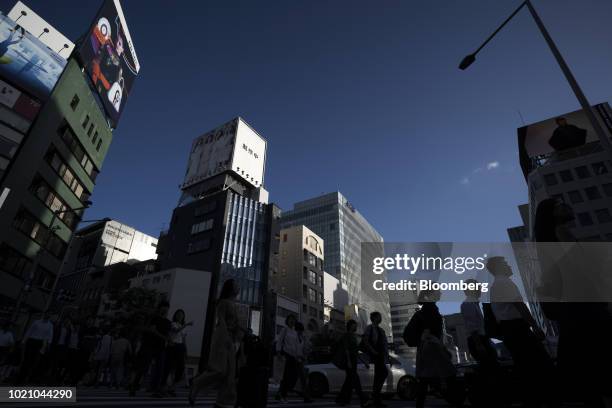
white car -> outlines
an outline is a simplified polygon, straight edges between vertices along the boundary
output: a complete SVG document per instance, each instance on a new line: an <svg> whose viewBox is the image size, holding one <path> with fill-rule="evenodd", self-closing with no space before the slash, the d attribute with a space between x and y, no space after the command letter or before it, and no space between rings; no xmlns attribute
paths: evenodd
<svg viewBox="0 0 612 408"><path fill-rule="evenodd" d="M392 395L397 393L399 397L406 400L415 399L416 387L415 372L414 365L402 359L395 354L390 353L388 366L389 370L389 375L383 386L383 393ZM306 366L308 370L309 387L311 396L316 397L320 397L329 393L339 393L345 378L345 372L337 367L332 362L320 364L310 364ZM363 390L367 392L372 390L374 375L374 364L369 364L368 369L362 361L370 363L370 359L368 355L360 353L357 370Z"/></svg>

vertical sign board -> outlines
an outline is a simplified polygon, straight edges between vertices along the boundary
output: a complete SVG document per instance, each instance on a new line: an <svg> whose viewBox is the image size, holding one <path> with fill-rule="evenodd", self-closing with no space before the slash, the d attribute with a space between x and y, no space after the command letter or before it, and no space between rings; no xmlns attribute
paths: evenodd
<svg viewBox="0 0 612 408"><path fill-rule="evenodd" d="M93 25L78 48L77 53L79 59L90 78L113 128L116 126L127 101L133 83L140 69L140 66L119 0L105 0L97 15Z"/></svg>

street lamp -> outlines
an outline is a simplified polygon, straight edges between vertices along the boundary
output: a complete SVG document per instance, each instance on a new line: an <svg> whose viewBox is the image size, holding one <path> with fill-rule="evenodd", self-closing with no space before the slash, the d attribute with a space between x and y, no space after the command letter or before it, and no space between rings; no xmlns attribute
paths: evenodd
<svg viewBox="0 0 612 408"><path fill-rule="evenodd" d="M472 53L463 58L459 65L459 69L465 70L475 62L478 53L522 8L526 6L550 49L586 115L597 135L602 145L612 157L612 146L603 128L597 120L594 112L591 106L553 40L533 6L530 0L525 0L520 5L482 44Z"/></svg>
<svg viewBox="0 0 612 408"><path fill-rule="evenodd" d="M93 203L89 200L85 200L82 207L71 209L53 211L51 220L46 229L45 237L43 241L40 245L30 269L29 277L23 284L17 299L11 320L11 322L15 322L19 313L19 311L24 300L25 292L29 291L31 285L36 275L41 256L49 240L50 235L60 227L54 226L55 221L58 217L60 215L69 211L73 211L74 212L88 208ZM52 297L58 281L59 273L57 273L51 290L50 297L47 301L44 310L45 314L50 306L50 300ZM71 234L71 241L74 234ZM62 266L63 264L63 257L62 259Z"/></svg>

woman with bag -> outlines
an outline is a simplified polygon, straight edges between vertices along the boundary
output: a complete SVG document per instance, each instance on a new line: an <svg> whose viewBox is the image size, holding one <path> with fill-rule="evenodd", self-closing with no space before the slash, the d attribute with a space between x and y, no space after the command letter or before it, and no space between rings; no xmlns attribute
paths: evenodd
<svg viewBox="0 0 612 408"><path fill-rule="evenodd" d="M276 345L276 352L284 358L284 367L283 376L280 385L279 391L276 396L276 399L282 402L287 402L287 394L289 390L293 389L298 377L298 364L299 340L298 335L295 329L296 319L295 315L287 315L285 322L286 326L280 332Z"/></svg>
<svg viewBox="0 0 612 408"><path fill-rule="evenodd" d="M360 398L360 403L363 408L367 403L367 397L363 392L357 370L357 365L359 345L359 341L356 334L357 324L356 320L349 320L346 324L346 332L339 341L338 346L334 354L333 363L337 366L345 371L345 380L335 403L340 406L344 406L350 403L353 387ZM365 362L366 368L370 368Z"/></svg>
<svg viewBox="0 0 612 408"><path fill-rule="evenodd" d="M420 292L418 301L422 308L416 312L410 321L404 334L404 338L418 338L416 362L416 376L418 381L416 401L416 407L421 408L425 407L425 400L430 386L439 386L442 393L448 395L450 386L455 382L456 370L452 363L452 356L442 342L443 328L443 320L436 304L440 297L440 292L436 290Z"/></svg>
<svg viewBox="0 0 612 408"><path fill-rule="evenodd" d="M216 324L213 332L211 344L211 353L206 370L194 378L188 396L189 404L193 406L200 390L207 387L217 387L217 392L215 406L223 408L234 408L236 401L236 363L238 346L246 330L239 326L238 317L235 304L235 300L241 290L233 279L227 279L223 285L216 308Z"/></svg>

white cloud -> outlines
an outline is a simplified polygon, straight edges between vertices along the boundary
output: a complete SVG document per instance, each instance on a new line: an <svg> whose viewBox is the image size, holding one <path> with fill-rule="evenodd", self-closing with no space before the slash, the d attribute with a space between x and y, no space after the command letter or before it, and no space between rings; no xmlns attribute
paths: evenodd
<svg viewBox="0 0 612 408"><path fill-rule="evenodd" d="M463 177L460 182L462 185L466 185L470 184L470 179L467 177Z"/></svg>
<svg viewBox="0 0 612 408"><path fill-rule="evenodd" d="M497 161L488 162L486 166L487 170L492 170L500 167L500 163Z"/></svg>

